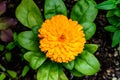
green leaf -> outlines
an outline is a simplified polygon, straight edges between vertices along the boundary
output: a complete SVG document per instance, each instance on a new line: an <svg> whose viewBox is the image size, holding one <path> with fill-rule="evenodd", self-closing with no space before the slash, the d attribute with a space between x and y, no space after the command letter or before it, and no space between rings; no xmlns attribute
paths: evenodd
<svg viewBox="0 0 120 80"><path fill-rule="evenodd" d="M116 31L115 32L113 35L112 42L112 47L114 47L118 44L120 43L120 30L118 30Z"/></svg>
<svg viewBox="0 0 120 80"><path fill-rule="evenodd" d="M55 63L49 62L44 63L42 66L41 65L37 73L37 80L58 80L58 65Z"/></svg>
<svg viewBox="0 0 120 80"><path fill-rule="evenodd" d="M17 76L17 72L16 72L12 70L7 70L7 72L12 78L16 78Z"/></svg>
<svg viewBox="0 0 120 80"><path fill-rule="evenodd" d="M109 10L111 11L108 11L106 16L108 21L109 21L109 23L113 25L117 25L120 21L119 17L115 16L114 14L114 10Z"/></svg>
<svg viewBox="0 0 120 80"><path fill-rule="evenodd" d="M109 0L105 1L99 4L98 4L97 8L98 6L98 9L109 10L113 9L117 7L116 2L115 0Z"/></svg>
<svg viewBox="0 0 120 80"><path fill-rule="evenodd" d="M16 45L15 42L11 42L7 44L9 45L6 46L6 49L11 50L14 48L15 48Z"/></svg>
<svg viewBox="0 0 120 80"><path fill-rule="evenodd" d="M25 32L21 32L18 36L18 43L24 48L28 50L37 51L39 50L39 44L36 40L32 31L23 31Z"/></svg>
<svg viewBox="0 0 120 80"><path fill-rule="evenodd" d="M0 64L0 68L2 71L6 71L6 68Z"/></svg>
<svg viewBox="0 0 120 80"><path fill-rule="evenodd" d="M100 65L98 61L93 54L86 51L85 51L77 57L75 61L75 69L79 72L85 75L92 75L99 71L100 67Z"/></svg>
<svg viewBox="0 0 120 80"><path fill-rule="evenodd" d="M41 25L43 21L41 13L39 9L36 4L35 4L33 0L28 0L30 1L26 0L22 0L22 1L18 7L17 6L16 12L16 16L19 21L25 26L29 28L33 28L32 27L37 25L41 26Z"/></svg>
<svg viewBox="0 0 120 80"><path fill-rule="evenodd" d="M120 10L118 9L117 8L114 12L115 15L119 17L120 17Z"/></svg>
<svg viewBox="0 0 120 80"><path fill-rule="evenodd" d="M63 63L63 65L66 69L71 70L74 68L74 60L68 63Z"/></svg>
<svg viewBox="0 0 120 80"><path fill-rule="evenodd" d="M116 3L116 4L120 4L120 0L117 0Z"/></svg>
<svg viewBox="0 0 120 80"><path fill-rule="evenodd" d="M46 19L50 19L53 15L54 16L58 14L62 14L66 16L67 16L67 10L65 5L63 1L61 0L45 0L44 11L44 15Z"/></svg>
<svg viewBox="0 0 120 80"><path fill-rule="evenodd" d="M84 26L83 27L83 29L85 33L86 40L89 40L95 33L96 29L96 25L94 23L90 22L86 22L80 25Z"/></svg>
<svg viewBox="0 0 120 80"><path fill-rule="evenodd" d="M1 73L0 76L0 80L5 80L6 76L5 73Z"/></svg>
<svg viewBox="0 0 120 80"><path fill-rule="evenodd" d="M104 27L105 30L111 32L116 32L114 31L118 30L115 26L111 25Z"/></svg>
<svg viewBox="0 0 120 80"><path fill-rule="evenodd" d="M46 59L45 55L44 55L40 52L28 52L24 54L25 61L26 59L30 64L30 65L33 69L37 69L38 68L44 63Z"/></svg>
<svg viewBox="0 0 120 80"><path fill-rule="evenodd" d="M5 46L0 44L0 51L3 51Z"/></svg>
<svg viewBox="0 0 120 80"><path fill-rule="evenodd" d="M58 67L58 72L59 76L57 80L68 80L67 76L65 74L63 71L62 66L58 66L59 68Z"/></svg>
<svg viewBox="0 0 120 80"><path fill-rule="evenodd" d="M70 14L71 19L76 20L80 23L89 22L93 22L95 19L97 15L98 11L99 10L95 7L97 6L94 0L81 0L79 1L78 1L72 9L71 16Z"/></svg>
<svg viewBox="0 0 120 80"><path fill-rule="evenodd" d="M10 62L12 57L11 53L10 52L6 52L8 53L5 53L5 57L8 62Z"/></svg>
<svg viewBox="0 0 120 80"><path fill-rule="evenodd" d="M33 11L28 13L28 22L30 27L31 25L33 29L34 25L35 27L36 25L41 27L42 21L43 23L42 16L39 16L42 14L38 15L36 14L34 10ZM38 14L39 14L39 13L38 12Z"/></svg>
<svg viewBox="0 0 120 80"><path fill-rule="evenodd" d="M97 51L98 47L98 45L94 44L85 44L85 50L86 50L91 53L95 53Z"/></svg>
<svg viewBox="0 0 120 80"><path fill-rule="evenodd" d="M23 68L21 76L24 77L25 77L29 70L30 69L29 66L24 66L24 68Z"/></svg>
<svg viewBox="0 0 120 80"><path fill-rule="evenodd" d="M77 77L81 77L85 75L79 72L75 69L74 69L70 71L73 75Z"/></svg>

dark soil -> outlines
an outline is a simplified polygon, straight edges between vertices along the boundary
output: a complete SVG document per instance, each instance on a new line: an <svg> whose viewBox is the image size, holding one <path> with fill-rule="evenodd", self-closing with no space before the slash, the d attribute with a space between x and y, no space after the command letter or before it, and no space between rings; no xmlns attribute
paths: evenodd
<svg viewBox="0 0 120 80"><path fill-rule="evenodd" d="M92 38L92 39L87 42L90 43L94 43L99 45L99 48L95 54L95 55L98 59L101 65L101 68L99 72L92 76L85 76L80 78L76 77L73 77L69 72L67 75L69 79L70 80L120 80L120 56L117 50L117 47L113 48L111 46L111 33L108 32L104 30L104 27L109 24L105 16L107 11L105 11L99 10L99 12L96 18L95 23L97 25L97 29L95 34ZM20 76L22 70L25 65L29 65L28 64L23 58L23 53L22 55L18 47L17 47L10 51L12 54L12 60L11 62L7 62L4 56L6 50L2 52L0 52L0 64L2 64L6 69L10 69L16 71L18 74L19 80L36 80L36 71L30 69L29 73L23 78ZM20 2L19 0L5 0L5 1L7 1L7 10L5 14L2 16L11 17L15 18L15 10L18 5ZM64 0L68 10L68 14L70 12L73 5L75 4L77 0ZM27 30L27 28L24 28L18 21L18 24L13 28L13 32L14 31L18 33L21 31ZM36 3L40 9L43 14L44 1L45 0L35 0ZM105 0L94 0L98 3L99 3ZM4 42L0 41L0 44L4 44L7 45L7 43L2 43ZM0 1L4 1L4 0L1 0ZM1 73L1 69L0 71ZM8 80L7 78L6 80Z"/></svg>

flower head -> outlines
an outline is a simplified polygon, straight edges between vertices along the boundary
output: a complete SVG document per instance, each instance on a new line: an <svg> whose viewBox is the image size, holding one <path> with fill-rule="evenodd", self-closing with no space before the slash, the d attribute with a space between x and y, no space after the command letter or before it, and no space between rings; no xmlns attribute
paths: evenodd
<svg viewBox="0 0 120 80"><path fill-rule="evenodd" d="M79 25L77 21L72 21L72 20L67 18L66 16L62 15L57 15L55 16L54 16L50 19L49 20L45 20L45 21L42 25L42 27L37 31L39 32L38 36L40 39L40 44L39 48L42 49L40 50L46 53L46 57L47 57L56 62L62 63L63 62L69 63L67 62L74 60L76 56L82 52L84 48L84 44L86 43L85 35L83 31L83 27L80 25Z"/></svg>

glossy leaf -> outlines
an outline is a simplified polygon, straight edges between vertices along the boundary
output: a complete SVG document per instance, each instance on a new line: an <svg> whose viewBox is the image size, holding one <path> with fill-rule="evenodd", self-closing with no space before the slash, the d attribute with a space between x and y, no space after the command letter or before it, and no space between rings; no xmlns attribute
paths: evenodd
<svg viewBox="0 0 120 80"><path fill-rule="evenodd" d="M46 59L45 55L44 55L40 52L28 52L24 54L24 58L30 63L30 65L33 69L37 69L38 68L44 63Z"/></svg>
<svg viewBox="0 0 120 80"><path fill-rule="evenodd" d="M18 7L17 6L16 12L16 16L19 21L25 26L29 28L33 28L32 27L37 25L41 26L41 25L43 21L41 13L39 9L36 4L35 4L33 0L28 0L30 1L26 0L22 0L22 1Z"/></svg>
<svg viewBox="0 0 120 80"><path fill-rule="evenodd" d="M35 37L34 36L33 32L31 31L23 31L25 32L21 32L18 36L18 40L17 40L20 45L24 48L28 50L37 51L39 50L39 43L37 42Z"/></svg>
<svg viewBox="0 0 120 80"><path fill-rule="evenodd" d="M34 26L32 29L32 31L34 34L37 39L38 37L38 33L39 35L38 29L41 27L39 26Z"/></svg>
<svg viewBox="0 0 120 80"><path fill-rule="evenodd" d="M63 63L63 65L66 69L71 70L74 68L74 60L68 63Z"/></svg>
<svg viewBox="0 0 120 80"><path fill-rule="evenodd" d="M110 10L108 11L106 16L108 21L109 21L109 23L113 25L117 25L120 21L120 19L116 16L114 14L114 10Z"/></svg>
<svg viewBox="0 0 120 80"><path fill-rule="evenodd" d="M12 70L7 70L7 72L12 78L16 78L17 76L17 72L16 72Z"/></svg>
<svg viewBox="0 0 120 80"><path fill-rule="evenodd" d="M116 2L115 0L107 0L103 2L97 5L99 6L96 6L100 9L106 10L110 10L116 8L117 7Z"/></svg>
<svg viewBox="0 0 120 80"><path fill-rule="evenodd" d="M118 30L116 31L115 32L113 35L112 42L112 47L114 47L118 44L120 43L120 30Z"/></svg>
<svg viewBox="0 0 120 80"><path fill-rule="evenodd" d="M98 47L98 45L94 44L85 44L85 50L86 50L91 53L95 53L97 51Z"/></svg>
<svg viewBox="0 0 120 80"><path fill-rule="evenodd" d="M81 77L85 75L79 72L75 69L74 69L70 71L73 75L77 77Z"/></svg>
<svg viewBox="0 0 120 80"><path fill-rule="evenodd" d="M53 16L57 15L58 14L62 14L66 16L67 16L67 10L65 5L63 1L61 0L45 0L44 11L44 15L46 19L48 19L52 17Z"/></svg>
<svg viewBox="0 0 120 80"><path fill-rule="evenodd" d="M120 10L118 9L117 8L114 12L115 15L119 17L120 17Z"/></svg>
<svg viewBox="0 0 120 80"><path fill-rule="evenodd" d="M85 35L86 39L89 40L95 33L96 29L96 25L94 23L90 22L86 22L80 25L84 26L83 27L83 28Z"/></svg>
<svg viewBox="0 0 120 80"><path fill-rule="evenodd" d="M55 63L49 62L44 63L42 66L41 65L37 73L37 80L58 80L58 65Z"/></svg>
<svg viewBox="0 0 120 80"><path fill-rule="evenodd" d="M68 79L67 77L63 71L62 66L58 66L58 75L59 73L58 78L57 80L68 80Z"/></svg>
<svg viewBox="0 0 120 80"><path fill-rule="evenodd" d="M72 9L71 16L70 14L71 19L76 20L80 23L89 22L93 22L95 19L98 12L98 9L95 7L97 6L94 0L82 0L78 1Z"/></svg>
<svg viewBox="0 0 120 80"><path fill-rule="evenodd" d="M100 67L100 65L98 61L93 54L90 53L86 51L85 51L77 57L75 61L75 69L79 72L85 75L92 75L99 71Z"/></svg>
<svg viewBox="0 0 120 80"><path fill-rule="evenodd" d="M0 76L0 80L5 80L6 76L5 73L1 73Z"/></svg>
<svg viewBox="0 0 120 80"><path fill-rule="evenodd" d="M111 32L116 32L114 31L118 30L115 26L111 25L104 27L105 30Z"/></svg>

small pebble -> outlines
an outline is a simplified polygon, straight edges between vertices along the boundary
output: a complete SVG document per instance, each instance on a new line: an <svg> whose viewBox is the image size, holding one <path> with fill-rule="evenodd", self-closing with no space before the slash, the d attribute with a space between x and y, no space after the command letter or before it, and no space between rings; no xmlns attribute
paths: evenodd
<svg viewBox="0 0 120 80"><path fill-rule="evenodd" d="M112 80L117 80L117 78L115 77L113 77Z"/></svg>
<svg viewBox="0 0 120 80"><path fill-rule="evenodd" d="M118 51L115 51L114 56L115 57L119 56L118 55Z"/></svg>
<svg viewBox="0 0 120 80"><path fill-rule="evenodd" d="M113 78L115 75L116 74L112 74Z"/></svg>

